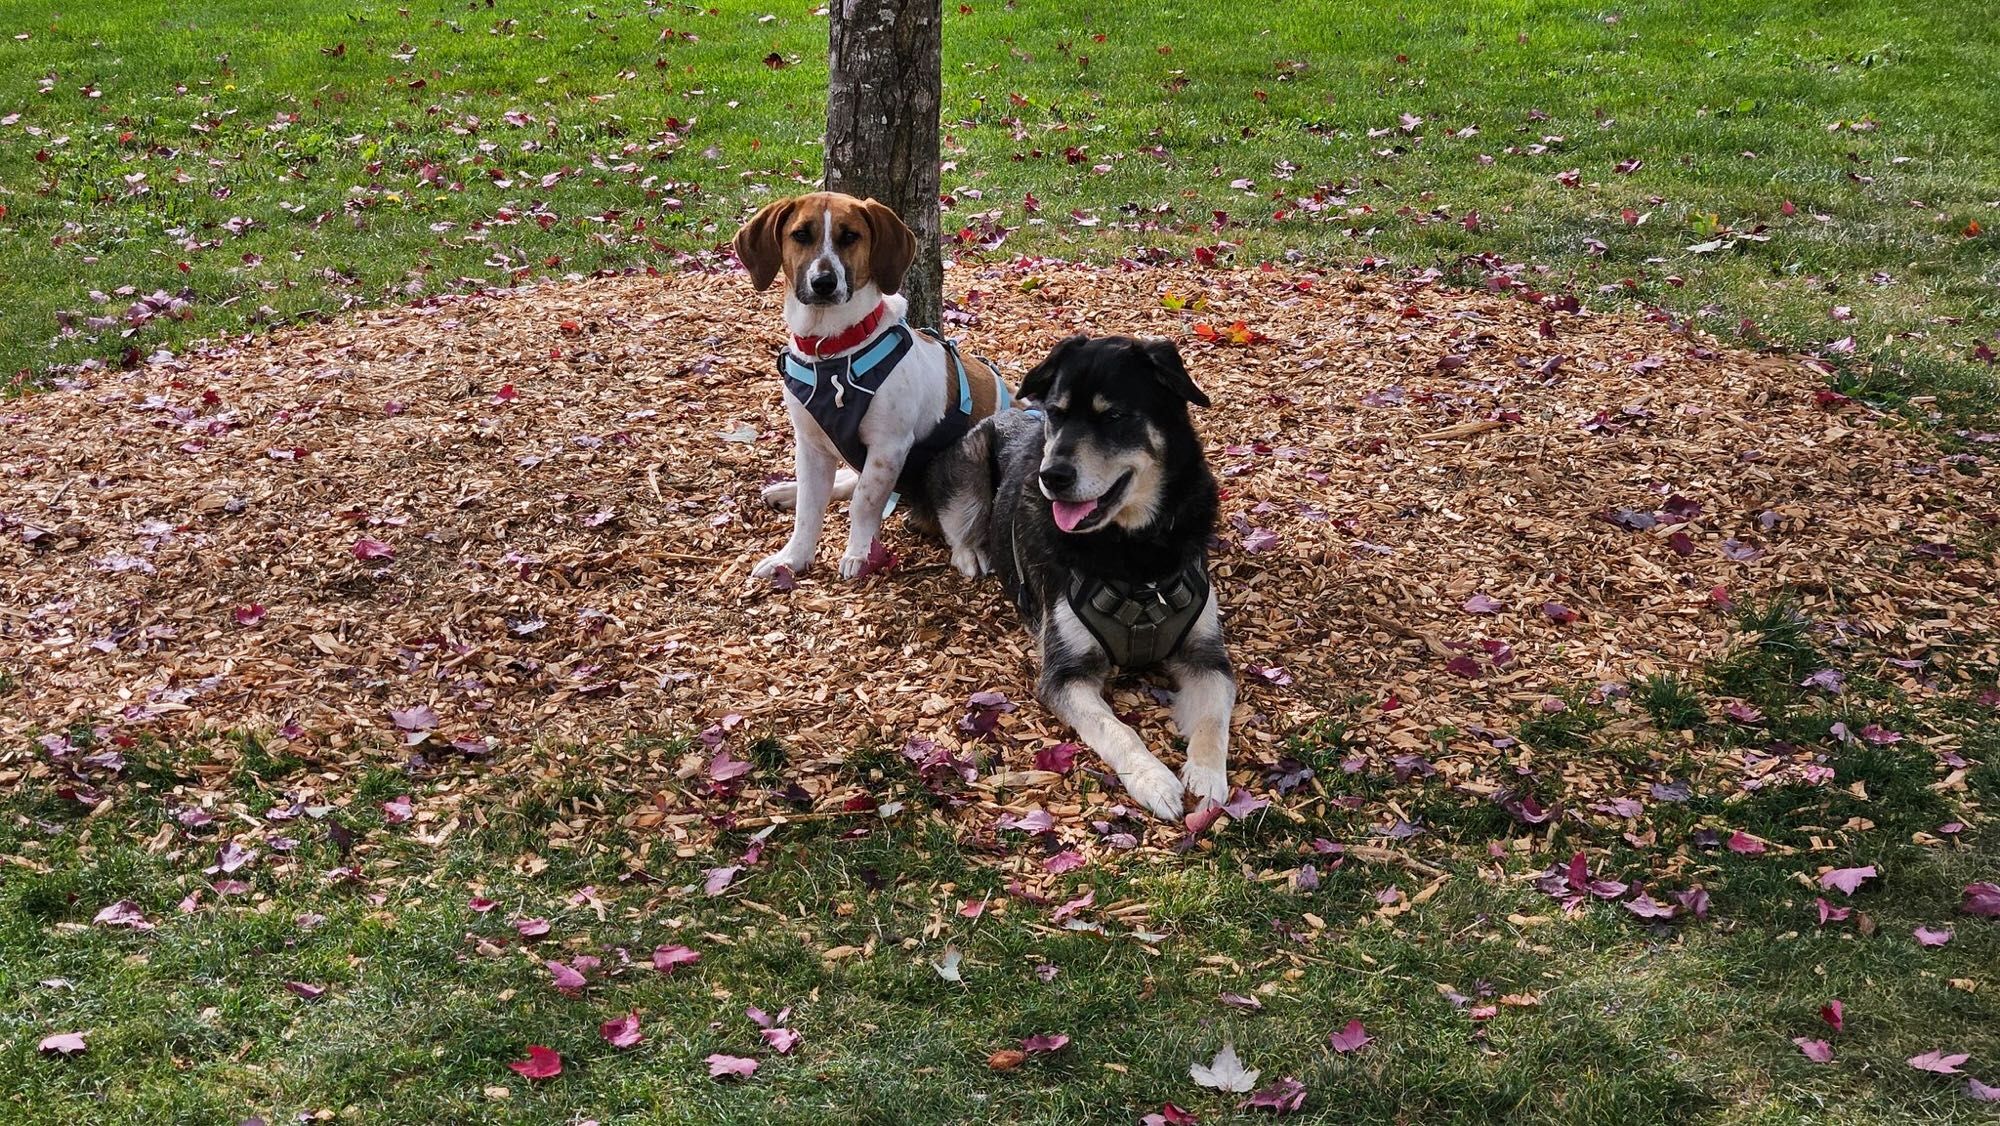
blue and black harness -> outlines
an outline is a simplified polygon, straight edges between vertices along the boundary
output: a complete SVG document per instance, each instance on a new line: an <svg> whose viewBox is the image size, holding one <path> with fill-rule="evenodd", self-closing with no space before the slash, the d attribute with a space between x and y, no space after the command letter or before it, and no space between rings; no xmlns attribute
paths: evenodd
<svg viewBox="0 0 2000 1126"><path fill-rule="evenodd" d="M861 350L850 355L808 362L786 348L776 362L788 392L807 410L850 467L860 472L866 468L868 450L859 430L883 382L911 350L914 340L910 327L899 323L887 329ZM895 486L898 493L920 491L926 469L934 458L955 444L980 420L1010 405L1013 397L992 362L974 356L987 370L984 379L970 373L954 342L927 328L922 331L946 349L947 409L943 419L911 447Z"/></svg>

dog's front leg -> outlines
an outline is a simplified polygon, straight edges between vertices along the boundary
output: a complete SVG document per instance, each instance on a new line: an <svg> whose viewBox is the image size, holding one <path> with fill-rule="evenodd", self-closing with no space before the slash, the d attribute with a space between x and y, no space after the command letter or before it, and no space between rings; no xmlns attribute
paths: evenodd
<svg viewBox="0 0 2000 1126"><path fill-rule="evenodd" d="M856 482L850 506L850 530L846 550L840 561L840 574L843 579L855 578L864 569L869 551L880 531L889 497L893 493L909 451L909 442L898 446L870 445L865 464Z"/></svg>
<svg viewBox="0 0 2000 1126"><path fill-rule="evenodd" d="M815 439L811 429L818 424L802 412L794 412L795 448L797 488L793 530L784 548L760 561L752 570L753 578L769 578L782 566L796 575L804 572L811 565L833 490L836 464L835 455Z"/></svg>
<svg viewBox="0 0 2000 1126"><path fill-rule="evenodd" d="M1187 756L1180 776L1187 789L1204 802L1222 803L1228 800L1227 753L1236 689L1233 673L1223 641L1215 595L1212 590L1202 613L1178 651L1167 662L1167 668L1175 680L1174 718L1177 727L1187 743Z"/></svg>
<svg viewBox="0 0 2000 1126"><path fill-rule="evenodd" d="M1077 676L1052 681L1045 677L1039 695L1045 706L1063 722L1075 730L1085 744L1111 766L1132 798L1162 820L1177 821L1184 815L1182 782L1146 748L1138 733L1119 719L1103 696L1103 679L1089 676Z"/></svg>

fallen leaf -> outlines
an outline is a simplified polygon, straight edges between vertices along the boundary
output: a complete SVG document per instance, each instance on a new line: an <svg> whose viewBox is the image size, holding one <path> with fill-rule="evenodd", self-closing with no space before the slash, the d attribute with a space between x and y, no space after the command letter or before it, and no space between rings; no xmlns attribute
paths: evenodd
<svg viewBox="0 0 2000 1126"><path fill-rule="evenodd" d="M746 1078L754 1075L759 1065L756 1059L717 1053L705 1057L711 1078L737 1077Z"/></svg>
<svg viewBox="0 0 2000 1126"><path fill-rule="evenodd" d="M1190 1077L1197 1085L1222 1091L1242 1093L1252 1090L1260 1074L1257 1070L1245 1068L1231 1044L1226 1043L1209 1065L1193 1064L1190 1068Z"/></svg>
<svg viewBox="0 0 2000 1126"><path fill-rule="evenodd" d="M1964 887L1961 911L1966 914L1989 917L2000 917L2000 884L1988 882L1974 882Z"/></svg>
<svg viewBox="0 0 2000 1126"><path fill-rule="evenodd" d="M1014 1049L1001 1049L993 1052L989 1057L988 1063L989 1069L996 1071L1006 1071L1015 1069L1022 1065L1027 1058L1025 1052Z"/></svg>
<svg viewBox="0 0 2000 1126"><path fill-rule="evenodd" d="M640 1022L637 1014L635 1010L623 1016L600 1024L599 1028L600 1036L614 1047L623 1048L633 1047L641 1042Z"/></svg>
<svg viewBox="0 0 2000 1126"><path fill-rule="evenodd" d="M1941 1074L1960 1074L1959 1066L1967 1061L1970 1057L1968 1053L1946 1054L1945 1050L1939 1049L1909 1058L1906 1063L1913 1069Z"/></svg>
<svg viewBox="0 0 2000 1126"><path fill-rule="evenodd" d="M1284 1077L1257 1091L1241 1104L1243 1108L1268 1110L1276 1114L1287 1114L1295 1112L1302 1108L1307 1092L1302 1082L1293 1077Z"/></svg>
<svg viewBox="0 0 2000 1126"><path fill-rule="evenodd" d="M1877 870L1873 865L1859 867L1834 869L1824 873L1819 877L1819 882L1822 887L1839 890L1848 895L1853 895L1862 883L1877 876Z"/></svg>
<svg viewBox="0 0 2000 1126"><path fill-rule="evenodd" d="M701 957L699 953L680 945L658 945L652 953L652 962L656 969L663 973L671 973L676 966L697 963Z"/></svg>
<svg viewBox="0 0 2000 1126"><path fill-rule="evenodd" d="M1066 1034L1036 1034L1020 1041L1022 1050L1030 1054L1038 1054L1053 1053L1060 1050L1070 1042L1070 1037Z"/></svg>
<svg viewBox="0 0 2000 1126"><path fill-rule="evenodd" d="M1340 1031L1330 1034L1328 1043L1335 1052L1348 1053L1356 1051L1372 1042L1373 1038L1365 1032L1363 1021L1354 1018Z"/></svg>
<svg viewBox="0 0 2000 1126"><path fill-rule="evenodd" d="M1936 929L1918 925L1912 932L1919 945L1923 947L1940 947L1950 942L1953 937L1954 933L1950 928Z"/></svg>
<svg viewBox="0 0 2000 1126"><path fill-rule="evenodd" d="M1807 1058L1819 1063L1831 1063L1833 1056L1832 1050L1828 1041L1803 1037L1794 1037L1793 1042Z"/></svg>
<svg viewBox="0 0 2000 1126"><path fill-rule="evenodd" d="M1844 1032L1844 1007L1841 1001L1837 999L1833 999L1821 1008L1819 1014L1822 1020L1836 1032Z"/></svg>
<svg viewBox="0 0 2000 1126"><path fill-rule="evenodd" d="M41 1053L61 1055L65 1057L85 1052L87 1048L83 1032L73 1032L53 1035L46 1037L39 1042L38 1049Z"/></svg>
<svg viewBox="0 0 2000 1126"><path fill-rule="evenodd" d="M563 1063L559 1053L540 1044L530 1044L527 1048L528 1059L509 1062L507 1066L528 1079L535 1080L551 1078L562 1073Z"/></svg>

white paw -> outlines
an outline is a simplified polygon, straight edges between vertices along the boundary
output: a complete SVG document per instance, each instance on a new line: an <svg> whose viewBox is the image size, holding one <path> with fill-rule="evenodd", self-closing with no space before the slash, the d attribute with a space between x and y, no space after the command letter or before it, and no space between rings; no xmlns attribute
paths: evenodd
<svg viewBox="0 0 2000 1126"><path fill-rule="evenodd" d="M844 580L850 580L860 575L867 566L867 552L857 554L850 551L842 556L839 563L839 575Z"/></svg>
<svg viewBox="0 0 2000 1126"><path fill-rule="evenodd" d="M952 564L959 573L968 578L977 578L991 572L990 558L985 552L973 547L957 547L952 550Z"/></svg>
<svg viewBox="0 0 2000 1126"><path fill-rule="evenodd" d="M1120 780L1132 798L1162 820L1179 822L1185 813L1182 784L1172 771L1157 761L1149 758L1148 762L1128 772L1120 771Z"/></svg>
<svg viewBox="0 0 2000 1126"><path fill-rule="evenodd" d="M1230 788L1225 770L1219 767L1199 765L1191 759L1183 766L1180 777L1188 793L1205 803L1221 804L1229 800Z"/></svg>
<svg viewBox="0 0 2000 1126"><path fill-rule="evenodd" d="M811 564L810 554L805 552L795 553L787 549L768 556L753 567L752 577L756 579L769 579L781 568L787 568L795 575L802 574Z"/></svg>
<svg viewBox="0 0 2000 1126"><path fill-rule="evenodd" d="M767 485L760 490L760 500L769 507L783 511L790 511L795 508L798 490L797 481L785 481Z"/></svg>

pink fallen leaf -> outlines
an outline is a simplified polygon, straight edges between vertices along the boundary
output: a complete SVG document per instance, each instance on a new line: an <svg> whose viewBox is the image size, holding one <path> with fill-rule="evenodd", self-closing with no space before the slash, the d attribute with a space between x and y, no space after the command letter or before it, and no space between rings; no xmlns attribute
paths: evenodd
<svg viewBox="0 0 2000 1126"><path fill-rule="evenodd" d="M581 991L587 984L585 977L573 967L560 961L550 960L545 962L545 968L551 973L555 987L560 991L567 994L573 994Z"/></svg>
<svg viewBox="0 0 2000 1126"><path fill-rule="evenodd" d="M983 915L986 905L986 900L969 900L962 903L957 912L960 917L971 919L977 919Z"/></svg>
<svg viewBox="0 0 2000 1126"><path fill-rule="evenodd" d="M1794 1037L1793 1042L1807 1058L1819 1063L1830 1063L1834 1057L1828 1041L1803 1037Z"/></svg>
<svg viewBox="0 0 2000 1126"><path fill-rule="evenodd" d="M752 1058L740 1057L718 1053L707 1056L705 1061L708 1065L710 1078L736 1077L747 1078L755 1074L758 1068L758 1061Z"/></svg>
<svg viewBox="0 0 2000 1126"><path fill-rule="evenodd" d="M1853 895L1862 883L1877 876L1877 869L1871 865L1859 867L1834 869L1822 874L1818 880L1822 887L1840 890L1847 895Z"/></svg>
<svg viewBox="0 0 2000 1126"><path fill-rule="evenodd" d="M1201 1121L1196 1115L1170 1102L1163 1104L1160 1111L1142 1116L1141 1126L1196 1126Z"/></svg>
<svg viewBox="0 0 2000 1126"><path fill-rule="evenodd" d="M385 542L367 537L361 537L355 541L350 550L355 559L362 561L393 561L397 555L395 547Z"/></svg>
<svg viewBox="0 0 2000 1126"><path fill-rule="evenodd" d="M1732 832L1726 843L1730 851L1746 855L1762 855L1768 846L1762 841L1739 830Z"/></svg>
<svg viewBox="0 0 2000 1126"><path fill-rule="evenodd" d="M1058 1033L1054 1034L1037 1034L1020 1040L1022 1050L1030 1054L1052 1053L1060 1050L1070 1042L1070 1037L1066 1034Z"/></svg>
<svg viewBox="0 0 2000 1126"><path fill-rule="evenodd" d="M697 963L701 957L699 953L681 945L660 945L653 951L652 962L656 969L663 973L671 973L676 966Z"/></svg>
<svg viewBox="0 0 2000 1126"><path fill-rule="evenodd" d="M381 804L385 822L389 824L401 824L410 820L413 813L410 795L401 795L391 801Z"/></svg>
<svg viewBox="0 0 2000 1126"><path fill-rule="evenodd" d="M1356 1051L1372 1042L1374 1038L1366 1033L1362 1020L1353 1019L1341 1030L1330 1034L1328 1041L1330 1047L1336 1052L1347 1053Z"/></svg>
<svg viewBox="0 0 2000 1126"><path fill-rule="evenodd" d="M602 1038L608 1043L617 1048L628 1048L639 1044L642 1038L638 1016L635 1010L623 1016L600 1024L599 1031Z"/></svg>
<svg viewBox="0 0 2000 1126"><path fill-rule="evenodd" d="M538 917L515 919L512 924L520 935L525 938L541 937L548 934L551 929L551 924L547 919Z"/></svg>
<svg viewBox="0 0 2000 1126"><path fill-rule="evenodd" d="M753 764L733 758L726 747L712 758L707 768L707 773L710 780L717 782L728 781L750 773L753 769Z"/></svg>
<svg viewBox="0 0 2000 1126"><path fill-rule="evenodd" d="M531 1043L527 1048L527 1059L509 1062L507 1066L528 1079L535 1080L551 1078L561 1074L563 1069L562 1057L549 1047Z"/></svg>
<svg viewBox="0 0 2000 1126"><path fill-rule="evenodd" d="M93 918L93 923L104 926L123 927L141 931L151 931L155 925L145 918L143 912L134 901L127 899L117 902L99 911Z"/></svg>
<svg viewBox="0 0 2000 1126"><path fill-rule="evenodd" d="M1822 897L1816 897L1815 902L1818 914L1819 925L1823 926L1830 921L1844 921L1852 915L1854 909L1850 907L1841 907L1833 905Z"/></svg>
<svg viewBox="0 0 2000 1126"><path fill-rule="evenodd" d="M1081 853L1073 849L1067 849L1052 855L1044 860L1043 865L1049 873L1060 874L1082 867L1085 861Z"/></svg>
<svg viewBox="0 0 2000 1126"><path fill-rule="evenodd" d="M1906 1062L1913 1069L1941 1074L1961 1074L1959 1066L1967 1061L1970 1057L1968 1053L1947 1054L1944 1050L1940 1049L1909 1058Z"/></svg>
<svg viewBox="0 0 2000 1126"><path fill-rule="evenodd" d="M1944 946L1952 940L1954 933L1950 928L1936 929L1923 926L1919 926L1913 929L1913 935L1920 946L1928 948Z"/></svg>
<svg viewBox="0 0 2000 1126"><path fill-rule="evenodd" d="M760 1030L760 1035L763 1040L782 1056L790 1054L802 1038L800 1034L789 1028L777 1027Z"/></svg>
<svg viewBox="0 0 2000 1126"><path fill-rule="evenodd" d="M65 1057L85 1052L87 1048L83 1032L73 1032L51 1035L39 1041L38 1050L45 1054L60 1055Z"/></svg>
<svg viewBox="0 0 2000 1126"><path fill-rule="evenodd" d="M1462 610L1468 614L1481 615L1497 615L1509 608L1507 603L1480 592L1473 595L1462 604Z"/></svg>
<svg viewBox="0 0 2000 1126"><path fill-rule="evenodd" d="M1976 1101L1987 1102L2000 1102L2000 1086L1993 1086L1983 1083L1977 1078L1968 1076L1967 1083L1967 1095Z"/></svg>
<svg viewBox="0 0 2000 1126"><path fill-rule="evenodd" d="M1961 911L1966 914L1989 917L2000 917L2000 884L1989 882L1975 882L1964 887Z"/></svg>
<svg viewBox="0 0 2000 1126"><path fill-rule="evenodd" d="M704 893L711 896L719 895L732 884L741 870L741 866L726 866L707 870L703 886Z"/></svg>
<svg viewBox="0 0 2000 1126"><path fill-rule="evenodd" d="M1833 999L1819 1010L1820 1018L1836 1032L1844 1032L1844 1007L1841 1001L1837 999Z"/></svg>
<svg viewBox="0 0 2000 1126"><path fill-rule="evenodd" d="M485 914L495 909L498 905L497 901L489 898L476 896L470 899L467 905L470 910L476 913Z"/></svg>
<svg viewBox="0 0 2000 1126"><path fill-rule="evenodd" d="M285 986L289 991L307 1001L315 1001L319 999L326 993L327 987L300 981L285 981Z"/></svg>
<svg viewBox="0 0 2000 1126"><path fill-rule="evenodd" d="M1248 1011L1261 1011L1264 1007L1261 1001L1253 996L1224 992L1219 995L1218 1000L1223 1005Z"/></svg>

